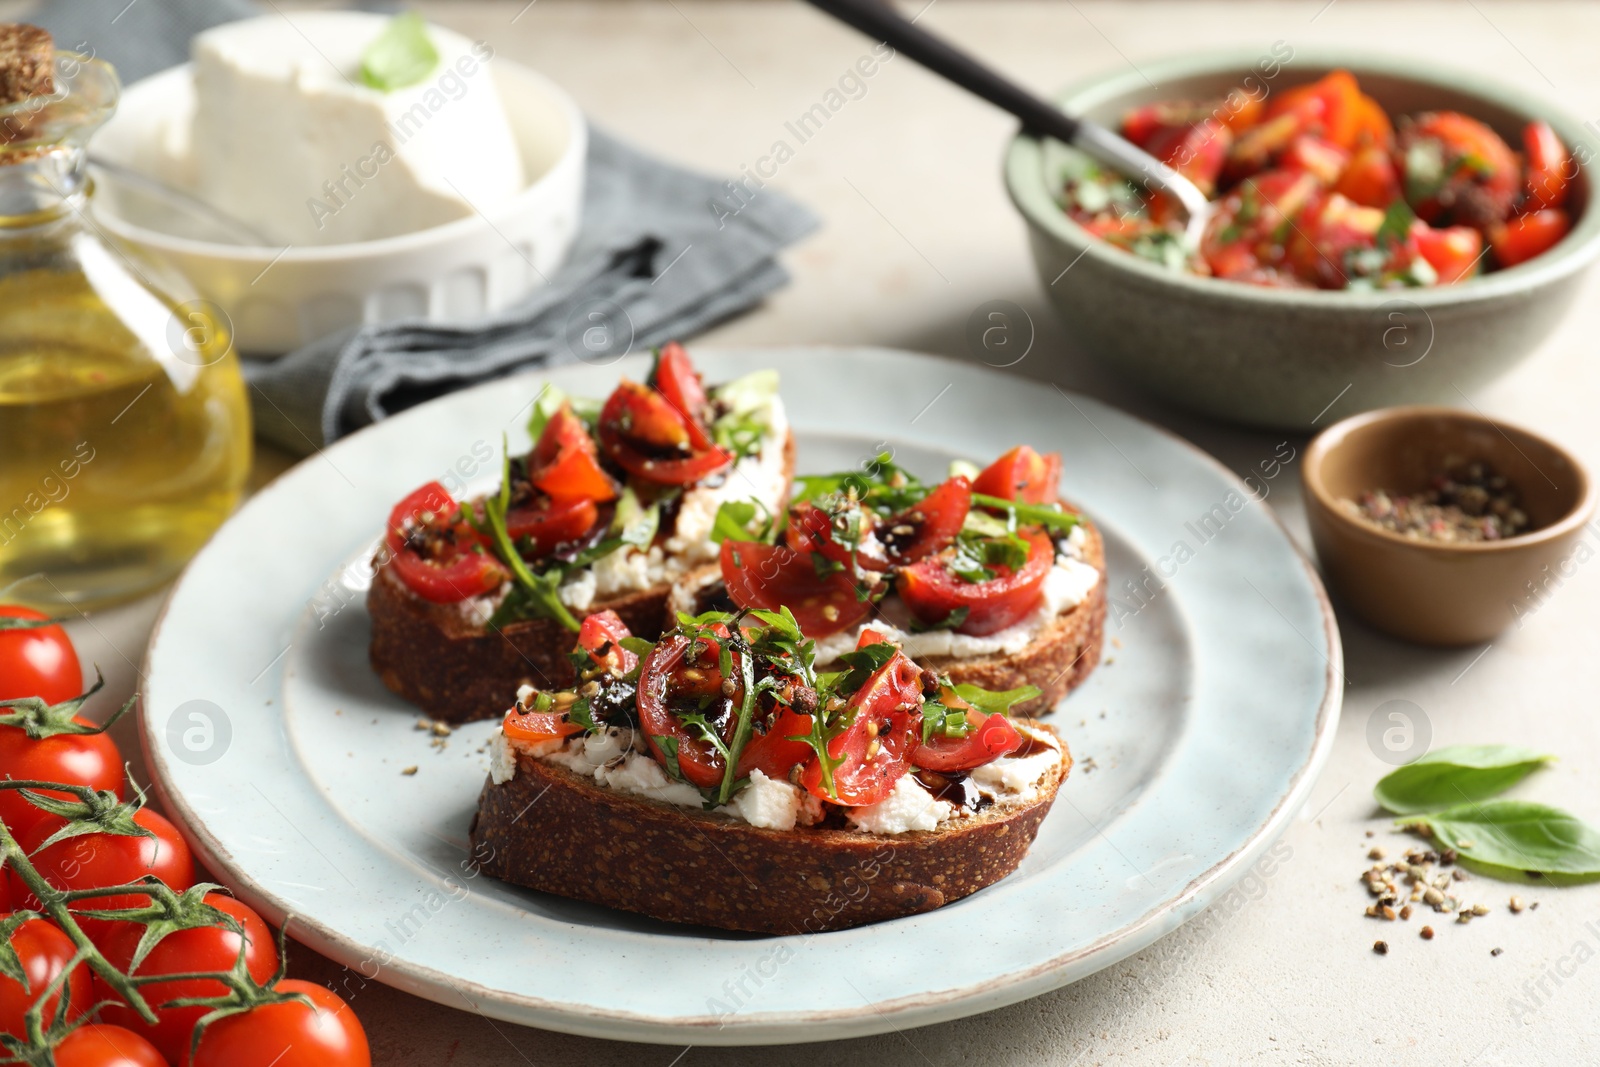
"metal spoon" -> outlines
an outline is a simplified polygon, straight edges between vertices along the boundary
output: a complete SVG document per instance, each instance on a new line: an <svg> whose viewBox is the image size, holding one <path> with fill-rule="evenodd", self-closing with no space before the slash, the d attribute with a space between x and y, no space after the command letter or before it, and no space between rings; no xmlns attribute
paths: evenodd
<svg viewBox="0 0 1600 1067"><path fill-rule="evenodd" d="M1175 197L1188 214L1184 238L1190 248L1197 248L1213 205L1189 179L1110 130L1087 119L1070 116L943 40L904 18L880 0L808 0L814 6L871 37L880 39L925 67L1020 119L1026 132L1052 137L1077 148L1122 174Z"/></svg>

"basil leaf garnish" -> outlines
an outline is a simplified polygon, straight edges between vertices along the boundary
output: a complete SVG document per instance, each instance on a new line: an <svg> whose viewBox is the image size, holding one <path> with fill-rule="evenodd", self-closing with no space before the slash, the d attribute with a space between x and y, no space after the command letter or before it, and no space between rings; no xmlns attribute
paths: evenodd
<svg viewBox="0 0 1600 1067"><path fill-rule="evenodd" d="M425 23L416 12L405 12L393 18L378 37L370 43L362 55L361 68L362 81L370 87L387 92L422 82L439 65L440 57L428 35Z"/></svg>
<svg viewBox="0 0 1600 1067"><path fill-rule="evenodd" d="M1565 811L1535 802L1501 799L1462 805L1430 814L1406 816L1403 825L1426 828L1440 848L1453 848L1462 859L1486 869L1484 873L1515 880L1518 872L1585 880L1600 877L1600 830Z"/></svg>
<svg viewBox="0 0 1600 1067"><path fill-rule="evenodd" d="M1374 789L1374 797L1385 810L1402 815L1454 807L1494 796L1506 790L1542 766L1553 757L1527 748L1504 745L1463 745L1441 748L1395 770L1379 781Z"/></svg>

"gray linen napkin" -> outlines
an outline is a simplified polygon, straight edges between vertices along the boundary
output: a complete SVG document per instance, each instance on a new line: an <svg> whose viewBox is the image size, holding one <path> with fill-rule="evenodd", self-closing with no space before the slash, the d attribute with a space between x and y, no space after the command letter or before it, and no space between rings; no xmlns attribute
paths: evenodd
<svg viewBox="0 0 1600 1067"><path fill-rule="evenodd" d="M513 308L477 322L450 326L411 322L355 329L318 340L273 362L246 361L257 435L301 455L396 411L464 386L523 370L585 360L602 362L673 339L682 339L749 308L789 279L776 254L817 227L817 219L806 207L770 188L733 192L728 183L655 160L591 126L582 222L568 261L542 286ZM258 13L249 0L138 0L109 23L105 6L83 0L49 0L30 17L56 34L60 47L91 47L131 81L187 59L188 37L209 26Z"/></svg>

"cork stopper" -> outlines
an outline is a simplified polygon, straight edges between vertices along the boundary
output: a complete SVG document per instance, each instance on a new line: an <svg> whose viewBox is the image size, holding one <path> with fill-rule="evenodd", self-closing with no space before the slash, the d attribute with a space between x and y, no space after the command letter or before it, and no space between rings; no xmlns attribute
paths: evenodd
<svg viewBox="0 0 1600 1067"><path fill-rule="evenodd" d="M53 41L48 31L32 25L0 23L0 107L38 96L48 95L54 91L53 68Z"/></svg>

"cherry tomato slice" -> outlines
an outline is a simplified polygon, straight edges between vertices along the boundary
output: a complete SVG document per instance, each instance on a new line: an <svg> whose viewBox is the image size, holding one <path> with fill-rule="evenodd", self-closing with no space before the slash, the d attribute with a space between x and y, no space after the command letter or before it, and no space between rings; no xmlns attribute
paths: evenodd
<svg viewBox="0 0 1600 1067"><path fill-rule="evenodd" d="M708 403L707 396L700 377L683 346L677 342L669 342L662 347L656 364L654 385L668 404L683 417L689 434L692 450L701 451L711 447L712 441L705 427L705 420Z"/></svg>
<svg viewBox="0 0 1600 1067"><path fill-rule="evenodd" d="M513 710L507 714L502 723L502 732L509 740L527 743L541 743L564 738L582 732L585 728L577 723L570 721L563 711L525 711Z"/></svg>
<svg viewBox="0 0 1600 1067"><path fill-rule="evenodd" d="M1311 135L1301 135L1292 142L1280 161L1280 165L1285 168L1302 170L1312 174L1324 185L1332 185L1338 181L1350 159L1350 154L1338 145Z"/></svg>
<svg viewBox="0 0 1600 1067"><path fill-rule="evenodd" d="M21 924L12 935L9 946L16 954L28 980L26 987L9 976L0 975L0 1031L21 1038L26 1038L24 1015L45 987L66 969L76 950L70 938L53 924L42 919L34 919ZM82 1015L93 1003L91 974L87 964L80 962L66 981L67 1017L71 1020ZM62 995L58 990L47 1003L43 1015L45 1026L49 1025Z"/></svg>
<svg viewBox="0 0 1600 1067"><path fill-rule="evenodd" d="M386 532L386 545L397 574L413 593L434 603L453 603L495 590L509 577L504 567L483 549L481 538L470 525L451 521L459 507L447 489L432 481L407 496L391 511Z"/></svg>
<svg viewBox="0 0 1600 1067"><path fill-rule="evenodd" d="M1146 147L1149 152L1188 178L1208 196L1213 193L1234 139L1231 129L1223 123L1210 117L1197 122L1161 128L1150 137Z"/></svg>
<svg viewBox="0 0 1600 1067"><path fill-rule="evenodd" d="M855 717L850 727L828 744L830 758L843 760L833 771L833 782L837 797L829 797L823 783L820 763L812 762L802 773L801 782L814 796L849 806L865 806L883 801L910 766L910 756L919 741L922 715L921 670L902 652L897 651L892 658L869 677L847 702ZM884 640L876 631L864 631L858 647Z"/></svg>
<svg viewBox="0 0 1600 1067"><path fill-rule="evenodd" d="M1417 219L1411 232L1417 244L1418 254L1432 266L1437 274L1439 284L1451 284L1476 275L1483 248L1483 236L1475 229L1467 226L1434 229Z"/></svg>
<svg viewBox="0 0 1600 1067"><path fill-rule="evenodd" d="M1024 739L1004 715L986 714L973 708L949 689L944 689L939 699L946 706L965 709L968 732L965 737L956 738L937 735L917 746L912 755L912 763L917 767L940 772L968 770L988 763L1021 747Z"/></svg>
<svg viewBox="0 0 1600 1067"><path fill-rule="evenodd" d="M598 510L594 500L582 499L564 501L553 498L540 507L513 507L506 515L507 534L520 552L533 558L548 555L562 544L576 541L592 530L598 520ZM524 538L531 542L531 548L524 548Z"/></svg>
<svg viewBox="0 0 1600 1067"><path fill-rule="evenodd" d="M732 453L714 445L697 451L693 448L688 422L657 390L624 379L602 408L599 424L600 445L612 460L635 476L658 484L681 485L699 481L731 465L734 458Z"/></svg>
<svg viewBox="0 0 1600 1067"><path fill-rule="evenodd" d="M1019 534L1030 543L1026 563L1015 572L997 565L997 577L979 582L968 582L947 570L945 556L935 557L918 562L901 571L897 580L897 592L918 619L930 625L942 622L958 609L967 608L967 617L957 628L958 633L980 636L1003 630L1025 618L1039 604L1044 581L1054 563L1054 546L1049 536L1041 530L1031 529Z"/></svg>
<svg viewBox="0 0 1600 1067"><path fill-rule="evenodd" d="M1565 211L1558 209L1547 209L1520 216L1490 230L1490 243L1500 267L1511 267L1527 261L1548 250L1561 240L1571 228L1571 220Z"/></svg>
<svg viewBox="0 0 1600 1067"><path fill-rule="evenodd" d="M703 641L676 632L658 643L641 668L637 701L640 723L649 745L658 762L670 768L673 754L682 778L701 788L711 788L723 780L725 765L720 754L708 740L685 725L676 714L676 708L694 708L719 730L724 740L731 736L740 695L737 690L731 695L723 693L718 650L697 649L698 657L691 665L688 653ZM739 672L739 654L733 653L734 676ZM719 635L727 637L724 627Z"/></svg>
<svg viewBox="0 0 1600 1067"><path fill-rule="evenodd" d="M1467 224L1482 229L1508 218L1522 186L1520 164L1509 146L1487 124L1456 111L1425 112L1403 127L1398 154L1408 199L1418 216L1431 225Z"/></svg>
<svg viewBox="0 0 1600 1067"><path fill-rule="evenodd" d="M0 700L38 696L53 705L81 694L84 688L82 670L71 641L60 626L54 625L36 628L0 630ZM48 616L34 610L16 605L0 605L0 616L35 621L47 620Z"/></svg>
<svg viewBox="0 0 1600 1067"><path fill-rule="evenodd" d="M582 621L577 644L586 651L596 663L618 676L626 676L640 663L638 655L619 644L622 640L632 636L627 626L615 611L608 609L588 616Z"/></svg>
<svg viewBox="0 0 1600 1067"><path fill-rule="evenodd" d="M601 467L597 448L582 420L573 414L569 403L563 403L546 424L529 460L529 482L555 501L579 501L606 502L619 496L617 486Z"/></svg>
<svg viewBox="0 0 1600 1067"><path fill-rule="evenodd" d="M719 558L728 596L742 608L773 610L788 606L806 637L818 638L842 631L865 619L872 609L871 601L858 598L856 582L846 570L819 577L812 557L782 545L729 541L724 541Z"/></svg>
<svg viewBox="0 0 1600 1067"><path fill-rule="evenodd" d="M855 563L866 570L883 571L890 565L884 546L879 539L869 512L859 508L847 510L835 515L809 501L802 501L791 508L784 541L799 554L819 552L828 560L847 566L852 562L850 549L835 539L835 524L841 522L848 524L852 519L868 527L860 532L860 539L855 555Z"/></svg>
<svg viewBox="0 0 1600 1067"><path fill-rule="evenodd" d="M1031 504L1048 504L1058 502L1061 456L1057 453L1039 454L1028 445L1019 445L1003 455L978 475L971 485L971 492Z"/></svg>
<svg viewBox="0 0 1600 1067"><path fill-rule="evenodd" d="M812 758L815 754L808 744L790 739L809 734L812 727L812 717L786 705L779 707L764 732L757 730L753 731L742 752L737 769L737 776L746 777L753 769L759 769L770 778L786 781L794 767Z"/></svg>
<svg viewBox="0 0 1600 1067"><path fill-rule="evenodd" d="M965 476L957 475L940 484L923 500L895 516L883 525L880 536L888 558L894 565L906 565L935 554L951 544L961 529L971 507L972 485ZM1052 454L1043 458L1043 477L1047 487L1053 487L1059 478L1059 456ZM1044 488L1030 483L1029 490L1037 494L1044 492ZM1052 499L1055 490L1049 488Z"/></svg>
<svg viewBox="0 0 1600 1067"><path fill-rule="evenodd" d="M1335 191L1356 203L1369 207L1385 209L1401 196L1400 178L1388 148L1374 145L1357 150L1333 187Z"/></svg>
<svg viewBox="0 0 1600 1067"><path fill-rule="evenodd" d="M1392 123L1380 104L1368 95L1361 94L1354 107L1354 137L1352 143L1344 147L1356 149L1371 147L1387 152L1394 146L1394 131Z"/></svg>
<svg viewBox="0 0 1600 1067"><path fill-rule="evenodd" d="M1565 205L1569 191L1570 179L1570 157L1565 146L1548 123L1537 121L1527 125L1523 132L1523 141L1527 163L1526 191L1532 206L1537 209L1561 208Z"/></svg>

